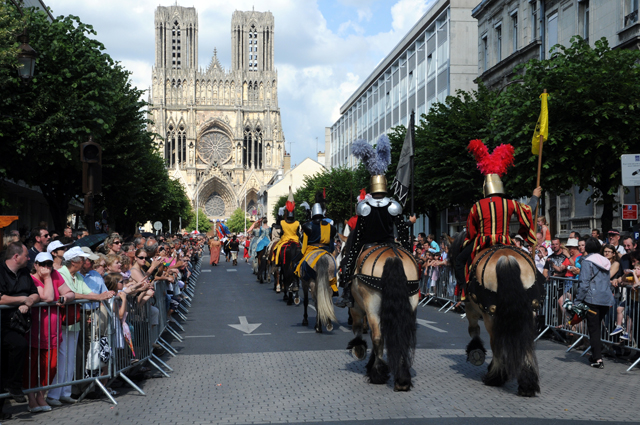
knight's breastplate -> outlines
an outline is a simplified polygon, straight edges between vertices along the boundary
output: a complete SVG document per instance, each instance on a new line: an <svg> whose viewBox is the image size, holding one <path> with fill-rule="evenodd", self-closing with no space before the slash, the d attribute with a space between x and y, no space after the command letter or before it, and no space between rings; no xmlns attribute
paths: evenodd
<svg viewBox="0 0 640 425"><path fill-rule="evenodd" d="M402 209L399 203L392 199L387 197L380 199L368 199L363 201L358 204L356 211L359 217L358 221L363 220L360 241L363 245L377 242L392 242L394 239L394 223L395 217L401 214Z"/></svg>

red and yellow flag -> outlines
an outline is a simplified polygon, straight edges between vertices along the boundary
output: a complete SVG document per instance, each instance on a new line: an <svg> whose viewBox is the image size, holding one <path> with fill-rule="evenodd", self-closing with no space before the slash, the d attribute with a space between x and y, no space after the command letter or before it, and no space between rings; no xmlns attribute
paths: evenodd
<svg viewBox="0 0 640 425"><path fill-rule="evenodd" d="M548 137L549 128L548 127L548 107L547 102L548 94L544 93L540 95L541 101L541 112L538 119L532 140L532 155L539 155L540 143L540 137L542 135L543 141L547 141Z"/></svg>

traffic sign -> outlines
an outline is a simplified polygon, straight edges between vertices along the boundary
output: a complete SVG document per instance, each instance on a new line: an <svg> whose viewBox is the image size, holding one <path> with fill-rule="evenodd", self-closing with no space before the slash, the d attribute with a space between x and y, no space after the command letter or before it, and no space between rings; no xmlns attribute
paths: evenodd
<svg viewBox="0 0 640 425"><path fill-rule="evenodd" d="M627 187L636 186L640 186L640 154L627 154L621 156L621 165L622 185Z"/></svg>
<svg viewBox="0 0 640 425"><path fill-rule="evenodd" d="M625 220L631 220L636 221L638 218L638 205L636 204L623 204L622 219Z"/></svg>
<svg viewBox="0 0 640 425"><path fill-rule="evenodd" d="M162 223L160 221L156 221L153 226L155 230L162 230Z"/></svg>

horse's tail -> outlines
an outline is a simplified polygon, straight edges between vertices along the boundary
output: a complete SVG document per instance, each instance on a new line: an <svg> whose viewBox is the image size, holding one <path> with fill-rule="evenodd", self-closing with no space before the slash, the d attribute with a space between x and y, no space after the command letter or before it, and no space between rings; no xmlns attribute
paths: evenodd
<svg viewBox="0 0 640 425"><path fill-rule="evenodd" d="M527 369L538 373L538 367L534 349L534 341L535 335L533 311L521 279L521 269L515 257L511 256L506 256L499 259L496 266L497 286L497 303L493 322L494 360L506 374L507 379L517 378L522 370Z"/></svg>
<svg viewBox="0 0 640 425"><path fill-rule="evenodd" d="M317 313L320 320L326 326L330 326L332 322L338 322L336 317L332 300L332 295L333 291L330 284L329 269L330 261L334 261L326 254L321 256L316 265L316 271L317 275L316 284L316 291Z"/></svg>
<svg viewBox="0 0 640 425"><path fill-rule="evenodd" d="M411 306L406 276L402 260L396 257L391 257L386 260L381 278L382 282L382 295L380 317L381 333L387 349L387 360L392 373L397 384L411 386L411 379L409 372L412 362L416 344L416 316Z"/></svg>

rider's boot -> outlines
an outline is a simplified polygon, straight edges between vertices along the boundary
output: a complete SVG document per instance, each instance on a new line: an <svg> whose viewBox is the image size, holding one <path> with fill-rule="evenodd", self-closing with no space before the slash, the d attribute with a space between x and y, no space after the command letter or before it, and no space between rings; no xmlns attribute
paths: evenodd
<svg viewBox="0 0 640 425"><path fill-rule="evenodd" d="M334 304L336 307L343 308L347 307L349 308L353 307L353 298L351 294L351 282L348 282L343 289L342 298L338 300L335 301Z"/></svg>

